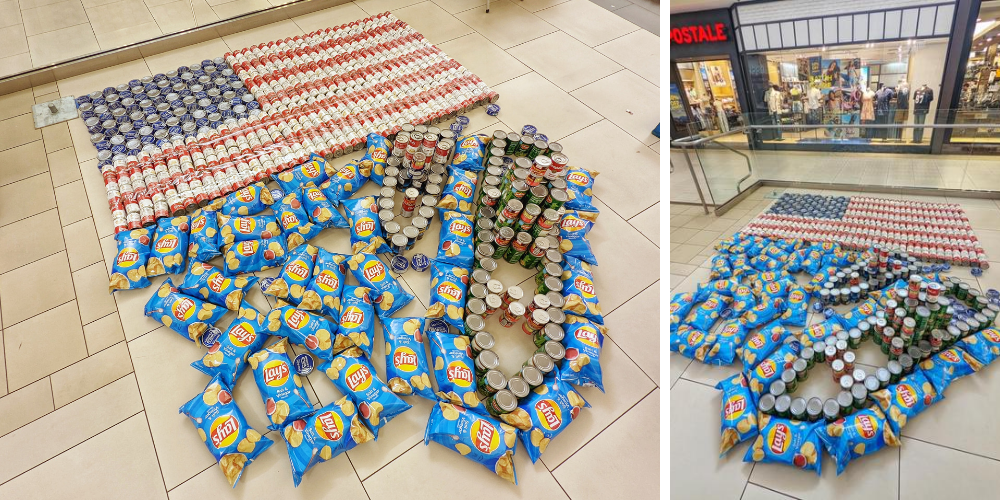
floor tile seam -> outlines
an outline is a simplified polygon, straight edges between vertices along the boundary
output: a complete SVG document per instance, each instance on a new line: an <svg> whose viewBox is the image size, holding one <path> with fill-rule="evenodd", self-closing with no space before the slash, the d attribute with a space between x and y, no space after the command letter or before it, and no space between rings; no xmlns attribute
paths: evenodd
<svg viewBox="0 0 1000 500"><path fill-rule="evenodd" d="M606 335L605 339L615 345L643 375L645 375L650 382L654 385L654 388L660 388L659 384L655 381L651 377L641 365L632 358L624 348L613 339L610 335Z"/></svg>
<svg viewBox="0 0 1000 500"><path fill-rule="evenodd" d="M378 467L377 469L363 479L361 481L363 487L365 481L369 480L382 470L401 457L418 446L425 443L421 440L420 440L392 459ZM356 468L355 470L356 474L357 472ZM360 474L358 474L358 475L360 479ZM353 468L353 462L352 465ZM366 492L367 495L367 489Z"/></svg>
<svg viewBox="0 0 1000 500"><path fill-rule="evenodd" d="M756 461L751 464L751 469L749 474L747 475L747 479L744 485L744 487L740 495L740 500L742 500L745 495L748 484L749 485L750 481L749 481L754 469L756 465Z"/></svg>
<svg viewBox="0 0 1000 500"><path fill-rule="evenodd" d="M955 447L938 443L924 439L911 436L901 432L901 437L906 439L920 442L925 444L947 449L957 452L988 460L995 462L1000 462L1000 459L965 450ZM901 440L901 446L905 445L905 441Z"/></svg>
<svg viewBox="0 0 1000 500"><path fill-rule="evenodd" d="M25 32L26 39L31 37L38 36L54 32L59 30L73 27L80 26L84 24L90 24L89 16L86 12L86 8L84 7L85 16L87 16L87 21L82 23L78 23L73 25L60 27L61 28L51 29L30 35ZM27 10L38 9L47 6L39 6ZM82 6L82 0L81 2L81 8Z"/></svg>
<svg viewBox="0 0 1000 500"><path fill-rule="evenodd" d="M158 453L156 451L155 439L153 439L152 430L148 415L142 395L138 378L136 375L136 388L139 395L139 400L146 423L147 432L149 433L150 443L153 449L153 454L157 464L158 469L160 473L161 483L164 488L164 493L169 497L169 491L166 484L165 477ZM123 339L128 356L131 369L131 374L135 375L135 368L130 347L128 341ZM117 310L117 302L116 307Z"/></svg>
<svg viewBox="0 0 1000 500"><path fill-rule="evenodd" d="M195 473L183 481L179 483L171 488L167 489L168 497L169 493L175 490L188 482L192 480L201 474L219 465L218 462L216 462L203 469ZM275 431L262 432L262 436L267 436L271 432ZM154 442L154 451L155 449L155 440Z"/></svg>
<svg viewBox="0 0 1000 500"><path fill-rule="evenodd" d="M344 453L344 456L347 458L350 465L355 474L358 478L361 485L368 499L371 500L371 497L367 490L364 486L363 481L361 481L360 475L357 470L347 453Z"/></svg>
<svg viewBox="0 0 1000 500"><path fill-rule="evenodd" d="M555 476L553 472L546 467L546 470L550 476L560 488L564 494L566 498L572 500L572 498L561 483ZM543 464L544 466L544 461Z"/></svg>
<svg viewBox="0 0 1000 500"><path fill-rule="evenodd" d="M74 289L74 297L67 301L55 305L45 310L31 316L10 324L9 325L3 324L3 330L6 331L20 324L56 309L72 302L76 301L75 292L75 287ZM44 258L52 257L58 253L57 252ZM6 274L14 270L3 273ZM37 260L31 263L39 262ZM66 251L65 250L61 250L60 252Z"/></svg>
<svg viewBox="0 0 1000 500"><path fill-rule="evenodd" d="M21 113L15 114L1 120L0 121L1 122L5 121L25 115L30 114L31 114L31 109L29 106L28 111ZM9 149L11 148L7 148L5 149L0 149L0 151L6 151L4 150ZM13 94L6 94L3 96L8 96ZM19 55L17 54L11 54L11 56L15 55ZM40 140L42 139L38 139L36 140ZM34 142L36 141L32 141L30 142ZM8 56L3 56L6 57Z"/></svg>
<svg viewBox="0 0 1000 500"><path fill-rule="evenodd" d="M3 482L0 482L0 487L1 487L15 480L19 477L30 472L35 469L87 442L116 426L142 412L141 410L125 417L121 420L116 422L78 443L41 462L18 474Z"/></svg>
<svg viewBox="0 0 1000 500"><path fill-rule="evenodd" d="M658 277L654 282L648 285L624 301L623 302L606 313L602 313L602 317L608 316L619 309L630 301L636 298L636 297L655 285L661 282L661 278ZM530 280L532 277L529 277Z"/></svg>
<svg viewBox="0 0 1000 500"><path fill-rule="evenodd" d="M594 49L598 46L616 39L621 38L621 37L635 32L644 29L629 20L617 15L616 16L634 26L636 29L629 31L629 32L614 38L611 40L606 41L608 42L602 42L599 44L591 46L582 40L580 40L577 38L568 33L565 33L569 36L579 41L588 47L592 49ZM558 4L556 4L534 12L531 13L533 14L537 14L537 12L541 12L557 7L566 3L570 3L568 2L572 0L566 0L568 1L561 2ZM536 16L546 22L544 19L538 16ZM605 10L599 6L597 7ZM560 29L560 31L564 31L561 28ZM614 12L612 11L607 11L610 12Z"/></svg>
<svg viewBox="0 0 1000 500"><path fill-rule="evenodd" d="M684 374L691 366L691 364L689 364L684 373L683 372L679 378L680 379L684 379L684 380L689 382L698 384L712 389L716 389L717 388L713 385L712 385L685 377Z"/></svg>
<svg viewBox="0 0 1000 500"><path fill-rule="evenodd" d="M640 138L636 137L607 117L595 110L575 96L570 92L565 92L569 95L585 106L589 109L603 118L626 134L633 138L641 144L648 147ZM622 69L616 72L600 78L572 92L575 92L583 88L594 84L623 72L628 72L647 82L649 81L640 77L634 72L627 68L623 67Z"/></svg>
<svg viewBox="0 0 1000 500"><path fill-rule="evenodd" d="M634 404L630 405L627 409L615 418L589 439L588 439L582 444L572 453L561 461L556 467L549 469L548 464L545 464L543 459L543 464L554 476L554 472L556 471L584 448L623 417L648 398L655 391L660 388L657 386L652 389L637 400Z"/></svg>
<svg viewBox="0 0 1000 500"><path fill-rule="evenodd" d="M759 483L753 481L748 478L751 476L748 476L747 484L752 484L756 486L773 492L781 495L789 497L796 500L801 500L801 498L781 491L768 486L763 485ZM755 468L756 462L754 462L754 466L751 471Z"/></svg>

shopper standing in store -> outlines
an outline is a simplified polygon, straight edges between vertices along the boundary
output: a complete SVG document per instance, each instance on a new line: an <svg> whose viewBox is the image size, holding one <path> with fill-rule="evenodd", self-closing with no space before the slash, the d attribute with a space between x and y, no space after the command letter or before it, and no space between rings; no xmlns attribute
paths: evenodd
<svg viewBox="0 0 1000 500"><path fill-rule="evenodd" d="M924 84L914 92L913 96L914 110L914 124L923 124L929 111L930 105L934 98L933 90L928 87L927 84ZM922 142L924 128L915 128L913 135L913 143L918 143Z"/></svg>

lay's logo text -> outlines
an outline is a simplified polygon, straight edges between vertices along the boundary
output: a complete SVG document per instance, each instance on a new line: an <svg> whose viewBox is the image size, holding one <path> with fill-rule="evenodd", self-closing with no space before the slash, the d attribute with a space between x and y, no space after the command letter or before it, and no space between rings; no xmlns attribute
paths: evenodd
<svg viewBox="0 0 1000 500"><path fill-rule="evenodd" d="M345 309L341 317L340 325L345 328L356 328L362 325L365 319L364 311L356 306L351 306Z"/></svg>
<svg viewBox="0 0 1000 500"><path fill-rule="evenodd" d="M204 215L200 215L202 216L195 217L191 225L191 234L199 232L205 228L207 223L207 219Z"/></svg>
<svg viewBox="0 0 1000 500"><path fill-rule="evenodd" d="M138 251L132 248L125 248L119 253L116 259L117 265L121 267L130 267L138 262L139 258L139 254Z"/></svg>
<svg viewBox="0 0 1000 500"><path fill-rule="evenodd" d="M595 297L595 293L594 286L593 282L589 279L583 276L578 276L574 281L574 285L581 293L585 298L591 298Z"/></svg>
<svg viewBox="0 0 1000 500"><path fill-rule="evenodd" d="M256 340L257 336L254 328L248 323L242 322L229 329L229 334L230 342L237 347L245 347L252 344Z"/></svg>
<svg viewBox="0 0 1000 500"><path fill-rule="evenodd" d="M573 232L578 231L586 227L588 223L586 220L570 216L571 217L565 217L561 223L561 229Z"/></svg>
<svg viewBox="0 0 1000 500"><path fill-rule="evenodd" d="M340 440L343 435L342 431L344 427L343 422L339 415L336 412L328 411L318 415L316 420L315 429L318 435L327 440L334 441Z"/></svg>
<svg viewBox="0 0 1000 500"><path fill-rule="evenodd" d="M448 298L452 301L457 302L461 301L463 294L460 288L455 284L451 282L445 281L438 286L437 291L438 294Z"/></svg>
<svg viewBox="0 0 1000 500"><path fill-rule="evenodd" d="M307 265L302 260L296 260L289 264L285 269L286 274L295 281L300 281L305 280L309 272Z"/></svg>
<svg viewBox="0 0 1000 500"><path fill-rule="evenodd" d="M856 424L855 425L859 435L866 439L870 439L875 436L875 434L878 428L878 423L871 415L859 415L856 420Z"/></svg>
<svg viewBox="0 0 1000 500"><path fill-rule="evenodd" d="M537 402L534 407L539 420L544 428L548 430L558 430L562 423L561 410L554 400L544 399Z"/></svg>
<svg viewBox="0 0 1000 500"><path fill-rule="evenodd" d="M254 201L256 193L256 188L249 186L236 191L236 199L242 202L247 203Z"/></svg>
<svg viewBox="0 0 1000 500"><path fill-rule="evenodd" d="M473 227L467 222L463 220L456 220L451 222L449 226L448 231L453 234L460 237L467 237L471 235Z"/></svg>
<svg viewBox="0 0 1000 500"><path fill-rule="evenodd" d="M454 187L454 191L459 195L464 198L469 198L473 195L473 190L472 186L468 183L463 181L459 181Z"/></svg>
<svg viewBox="0 0 1000 500"><path fill-rule="evenodd" d="M399 370L406 372L411 372L417 369L417 360L416 353L408 347L400 346L394 352L392 357L394 366Z"/></svg>
<svg viewBox="0 0 1000 500"><path fill-rule="evenodd" d="M325 196L320 190L315 188L310 188L306 194L307 198L311 201L317 201L326 200Z"/></svg>
<svg viewBox="0 0 1000 500"><path fill-rule="evenodd" d="M300 223L299 217L290 211L286 211L281 213L281 222L282 226L286 229L291 229L298 226Z"/></svg>
<svg viewBox="0 0 1000 500"><path fill-rule="evenodd" d="M474 376L472 370L463 363L459 361L453 361L448 365L446 373L447 378L451 383L464 388L470 387L473 383Z"/></svg>
<svg viewBox="0 0 1000 500"><path fill-rule="evenodd" d="M578 172L570 172L566 177L566 181L580 186L587 186L590 182L590 178L586 175L582 173Z"/></svg>
<svg viewBox="0 0 1000 500"><path fill-rule="evenodd" d="M500 440L500 436L496 429L492 424L485 420L477 419L470 428L470 435L477 450L485 454L490 454L498 448Z"/></svg>
<svg viewBox="0 0 1000 500"><path fill-rule="evenodd" d="M195 313L196 305L192 299L184 297L174 301L172 305L172 313L175 318L180 321L186 321Z"/></svg>
<svg viewBox="0 0 1000 500"><path fill-rule="evenodd" d="M355 233L360 237L365 237L371 235L375 230L375 222L370 218L364 217L366 218L362 218L355 223Z"/></svg>
<svg viewBox="0 0 1000 500"><path fill-rule="evenodd" d="M160 253L167 253L177 248L179 243L179 241L177 237L173 235L165 235L156 242L155 246L155 250Z"/></svg>
<svg viewBox="0 0 1000 500"><path fill-rule="evenodd" d="M352 366L347 370L345 381L350 389L355 392L366 390L371 384L371 373L365 365L359 363Z"/></svg>
<svg viewBox="0 0 1000 500"><path fill-rule="evenodd" d="M225 415L217 418L210 427L210 433L213 446L218 449L227 447L234 443L238 436L240 428L239 421L232 415Z"/></svg>
<svg viewBox="0 0 1000 500"><path fill-rule="evenodd" d="M224 289L228 287L230 280L225 278L221 273L215 272L208 281L208 285L210 289L218 293L220 293Z"/></svg>
<svg viewBox="0 0 1000 500"><path fill-rule="evenodd" d="M727 400L724 406L723 416L724 420L735 420L740 418L746 409L747 405L745 397L741 395L734 395Z"/></svg>
<svg viewBox="0 0 1000 500"><path fill-rule="evenodd" d="M298 309L290 309L285 312L285 322L291 329L298 330L307 325L310 321L310 317L308 313Z"/></svg>
<svg viewBox="0 0 1000 500"><path fill-rule="evenodd" d="M599 334L596 329L590 326L584 326L577 329L574 336L583 343L594 348L600 348Z"/></svg>
<svg viewBox="0 0 1000 500"><path fill-rule="evenodd" d="M907 408L911 408L916 404L917 400L916 393L913 387L908 384L902 383L896 386L896 397L899 404Z"/></svg>
<svg viewBox="0 0 1000 500"><path fill-rule="evenodd" d="M287 364L281 360L272 360L264 365L263 370L263 379L265 384L271 387L280 387L286 383L290 373L290 370Z"/></svg>
<svg viewBox="0 0 1000 500"><path fill-rule="evenodd" d="M255 254L257 249L257 241L253 240L240 242L238 246L238 250L240 254L247 257L251 256Z"/></svg>
<svg viewBox="0 0 1000 500"><path fill-rule="evenodd" d="M372 282L378 282L385 278L385 267L379 260L373 259L366 263L363 270L363 274L366 279Z"/></svg>
<svg viewBox="0 0 1000 500"><path fill-rule="evenodd" d="M323 270L315 279L316 284L323 290L327 292L334 292L339 288L340 282L337 276L332 272L328 270Z"/></svg>
<svg viewBox="0 0 1000 500"><path fill-rule="evenodd" d="M243 234L249 234L253 232L256 226L256 221L251 218L237 218L235 225L235 229L239 232Z"/></svg>
<svg viewBox="0 0 1000 500"><path fill-rule="evenodd" d="M790 430L788 426L782 423L776 423L769 433L768 439L771 451L779 455L783 454L787 449L790 439Z"/></svg>

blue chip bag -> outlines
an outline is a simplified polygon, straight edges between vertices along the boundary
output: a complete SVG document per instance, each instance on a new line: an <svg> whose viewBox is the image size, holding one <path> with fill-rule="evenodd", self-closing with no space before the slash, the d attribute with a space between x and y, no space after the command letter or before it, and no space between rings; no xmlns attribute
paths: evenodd
<svg viewBox="0 0 1000 500"><path fill-rule="evenodd" d="M879 407L887 416L893 431L898 437L902 429L909 421L930 406L944 398L934 388L922 371L916 370L903 378L897 383L870 394L871 398L877 403Z"/></svg>
<svg viewBox="0 0 1000 500"><path fill-rule="evenodd" d="M262 292L266 295L270 295L297 305L302 301L305 292L313 277L313 269L317 254L321 250L308 244L299 247L295 250L290 252L289 256L280 273Z"/></svg>
<svg viewBox="0 0 1000 500"><path fill-rule="evenodd" d="M366 156L360 160L350 161L339 169L337 173L322 183L318 186L330 201L337 202L350 198L353 194L358 192L363 185L368 181L374 166L374 161Z"/></svg>
<svg viewBox="0 0 1000 500"><path fill-rule="evenodd" d="M714 334L708 334L704 331L693 328L688 325L682 325L677 331L671 333L670 348L671 352L676 352L686 357L700 361L704 361L709 351L715 345L716 337Z"/></svg>
<svg viewBox="0 0 1000 500"><path fill-rule="evenodd" d="M300 199L298 191L288 193L273 205L272 209L281 227L282 232L286 239L287 249L291 251L316 236L325 228L321 225L312 223Z"/></svg>
<svg viewBox="0 0 1000 500"><path fill-rule="evenodd" d="M598 265L590 244L586 236L595 224L598 213L567 210L560 223L560 250L564 255L580 259L592 265Z"/></svg>
<svg viewBox="0 0 1000 500"><path fill-rule="evenodd" d="M251 240L234 243L223 247L226 265L223 269L224 275L231 276L270 269L281 265L285 262L286 252L285 243L282 238L273 238L265 240Z"/></svg>
<svg viewBox="0 0 1000 500"><path fill-rule="evenodd" d="M953 347L938 353L918 364L921 369L938 393L943 394L953 381L976 372L982 368L982 364L972 356L960 348Z"/></svg>
<svg viewBox="0 0 1000 500"><path fill-rule="evenodd" d="M751 370L744 366L744 373L747 377L750 389L757 396L767 392L772 382L779 380L783 370L791 367L801 349L801 344L796 341L791 341L781 345L773 352L761 361Z"/></svg>
<svg viewBox="0 0 1000 500"><path fill-rule="evenodd" d="M713 257L711 263L710 279L715 280L727 278L731 277L733 274L732 266L729 259L726 255L718 255Z"/></svg>
<svg viewBox="0 0 1000 500"><path fill-rule="evenodd" d="M373 163L370 176L371 180L379 185L383 185L384 172L391 148L391 145L387 138L375 133L369 133L366 138L367 146L367 151L365 157L371 159Z"/></svg>
<svg viewBox="0 0 1000 500"><path fill-rule="evenodd" d="M374 339L374 324L375 314L373 305L369 296L370 289L362 286L346 286L343 291L342 302L342 311L339 317L338 337L346 337L352 345L359 347L367 356L371 357Z"/></svg>
<svg viewBox="0 0 1000 500"><path fill-rule="evenodd" d="M865 320L870 316L874 314L877 308L878 301L874 298L868 298L849 312L843 315L839 315L835 316L845 331L857 327L860 322Z"/></svg>
<svg viewBox="0 0 1000 500"><path fill-rule="evenodd" d="M285 193L299 193L303 185L311 182L318 185L325 181L332 175L336 174L336 168L325 160L322 156L312 153L307 161L290 169L274 174L273 178Z"/></svg>
<svg viewBox="0 0 1000 500"><path fill-rule="evenodd" d="M451 166L455 168L473 172L479 172L485 170L484 160L486 145L489 141L489 136L481 134L474 134L456 138L456 147Z"/></svg>
<svg viewBox="0 0 1000 500"><path fill-rule="evenodd" d="M900 446L900 441L892 429L883 413L876 405L855 413L826 425L820 425L817 429L816 433L837 465L837 475L841 474L850 461L878 451L888 446ZM807 462L811 455L803 453Z"/></svg>
<svg viewBox="0 0 1000 500"><path fill-rule="evenodd" d="M318 410L310 416L297 420L286 426L283 431L291 464L294 484L297 488L304 474L315 465L329 460L364 443L374 439L372 432L362 423L354 403L345 396L339 400Z"/></svg>
<svg viewBox="0 0 1000 500"><path fill-rule="evenodd" d="M683 322L698 330L709 331L718 319L721 313L732 301L733 299L714 292L711 296L690 312Z"/></svg>
<svg viewBox="0 0 1000 500"><path fill-rule="evenodd" d="M373 303L377 304L376 313L381 317L390 316L410 302L414 297L403 289L398 280L388 273L386 266L374 253L375 244L350 257L346 262L352 274L360 284L370 289L369 295Z"/></svg>
<svg viewBox="0 0 1000 500"><path fill-rule="evenodd" d="M743 285L738 285L733 289L732 296L733 300L731 306L734 317L740 317L747 311L751 310L757 306L757 301L750 287Z"/></svg>
<svg viewBox="0 0 1000 500"><path fill-rule="evenodd" d="M249 288L259 280L254 276L230 278L225 277L222 272L211 264L191 260L187 273L178 289L184 294L194 297L198 297L210 303L235 311L240 308Z"/></svg>
<svg viewBox="0 0 1000 500"><path fill-rule="evenodd" d="M201 336L208 328L219 320L228 310L224 307L220 307L183 294L178 290L168 277L146 303L144 310L144 315L159 321L185 338L194 342L199 340Z"/></svg>
<svg viewBox="0 0 1000 500"><path fill-rule="evenodd" d="M474 362L468 351L469 339L463 335L454 335L446 332L426 331L431 343L431 354L434 359L434 372L438 387L437 395L440 400L447 401L466 408L483 410L477 392Z"/></svg>
<svg viewBox="0 0 1000 500"><path fill-rule="evenodd" d="M702 302L708 299L715 292L727 297L733 297L737 287L743 286L738 279L717 279L704 284L698 284L694 297L695 302Z"/></svg>
<svg viewBox="0 0 1000 500"><path fill-rule="evenodd" d="M519 430L518 434L533 463L537 462L551 440L565 430L579 414L582 408L587 408L591 406L563 379L561 370L554 369L545 379L543 384L518 401L518 409L513 415L524 417L525 412L530 420L530 428Z"/></svg>
<svg viewBox="0 0 1000 500"><path fill-rule="evenodd" d="M759 420L759 435L746 453L743 462L780 463L793 466L806 470L814 470L818 476L821 472L820 441L817 430L825 425L824 420L813 423L786 419L763 414Z"/></svg>
<svg viewBox="0 0 1000 500"><path fill-rule="evenodd" d="M246 361L249 355L260 350L268 338L268 333L263 325L264 315L248 304L244 303L224 334L209 348L208 352L200 360L190 363L192 367L210 376L219 375L224 383L228 386L233 386L246 367Z"/></svg>
<svg viewBox="0 0 1000 500"><path fill-rule="evenodd" d="M219 214L220 240L223 245L228 245L236 242L254 240L265 240L282 236L282 232L278 224L277 218L273 215L245 216L230 216Z"/></svg>
<svg viewBox="0 0 1000 500"><path fill-rule="evenodd" d="M474 199L478 178L475 172L464 170L454 167L450 167L446 184L436 208L447 210L454 210L471 215L473 213Z"/></svg>
<svg viewBox="0 0 1000 500"><path fill-rule="evenodd" d="M176 274L184 272L185 250L188 245L188 237L190 217L184 216L171 218L161 218L157 223L155 235L146 264L146 273L149 278L166 274Z"/></svg>
<svg viewBox="0 0 1000 500"><path fill-rule="evenodd" d="M269 430L279 430L285 423L303 418L314 411L301 379L294 371L288 352L288 339L283 339L251 355L248 359L248 363L253 372L256 383L265 406L266 413L271 423L267 426Z"/></svg>
<svg viewBox="0 0 1000 500"><path fill-rule="evenodd" d="M563 274L563 283L564 287L562 293L566 300L562 310L566 313L581 316L595 323L603 325L604 321L596 291L591 270L589 264L573 257L565 257L566 269Z"/></svg>
<svg viewBox="0 0 1000 500"><path fill-rule="evenodd" d="M805 289L797 284L794 284L789 287L785 303L787 308L780 318L781 324L788 326L805 326L807 322L809 309L809 296Z"/></svg>
<svg viewBox="0 0 1000 500"><path fill-rule="evenodd" d="M455 265L467 269L471 269L475 261L473 217L462 212L442 210L440 214L442 224L436 261Z"/></svg>
<svg viewBox="0 0 1000 500"><path fill-rule="evenodd" d="M825 321L811 325L804 329L796 335L798 340L806 347L811 347L817 341L832 335L836 335L838 331L843 331L844 329L836 318L831 318Z"/></svg>
<svg viewBox="0 0 1000 500"><path fill-rule="evenodd" d="M459 331L464 331L464 316L469 274L469 270L444 262L435 261L431 266L430 303L425 316L427 318L441 318L447 323Z"/></svg>
<svg viewBox="0 0 1000 500"><path fill-rule="evenodd" d="M738 373L729 378L721 381L714 387L722 391L722 403L720 457L725 455L731 448L740 443L758 435L758 429L756 415L757 411L753 395L749 389L747 380L742 373Z"/></svg>
<svg viewBox="0 0 1000 500"><path fill-rule="evenodd" d="M221 255L219 248L221 247L217 216L217 212L206 210L199 210L191 218L188 251L189 258L204 262Z"/></svg>
<svg viewBox="0 0 1000 500"><path fill-rule="evenodd" d="M316 256L310 279L305 287L299 307L305 310L319 311L324 314L333 318L336 323L342 312L342 303L346 281L346 255L332 253L320 247Z"/></svg>
<svg viewBox="0 0 1000 500"><path fill-rule="evenodd" d="M600 173L596 171L592 171L579 167L569 166L566 170L566 191L568 198L565 204L567 209L580 210L595 212L599 211L593 204L593 191L595 180Z"/></svg>
<svg viewBox="0 0 1000 500"><path fill-rule="evenodd" d="M674 294L671 300L670 307L670 329L671 333L675 332L683 320L694 306L696 302L693 294L688 292Z"/></svg>
<svg viewBox="0 0 1000 500"><path fill-rule="evenodd" d="M423 332L426 321L422 318L410 317L412 318L385 318L381 320L386 346L386 373L387 385L394 393L405 396L417 395L433 401L437 401L430 381L429 368L423 343Z"/></svg>
<svg viewBox="0 0 1000 500"><path fill-rule="evenodd" d="M310 313L290 306L281 306L271 310L268 314L264 324L270 334L287 338L292 343L305 346L311 353L324 360L333 359L334 353L351 346L346 338L334 337L338 331L336 324L319 315Z"/></svg>
<svg viewBox="0 0 1000 500"><path fill-rule="evenodd" d="M376 250L370 253L384 253L391 252L382 235L382 229L378 213L378 207L375 196L367 196L362 198L344 200L340 202L344 207L350 222L351 234L351 243L352 253L357 253L370 246Z"/></svg>
<svg viewBox="0 0 1000 500"><path fill-rule="evenodd" d="M389 389L376 375L374 368L361 350L357 348L350 348L338 354L332 361L326 361L317 368L322 371L331 379L336 387L356 404L363 421L371 430L377 440L380 429L396 416L408 410L412 407L393 393Z"/></svg>
<svg viewBox="0 0 1000 500"><path fill-rule="evenodd" d="M794 281L790 279L779 279L775 281L763 282L758 280L755 284L755 292L764 300L773 300L778 298L785 299L792 286L797 286Z"/></svg>
<svg viewBox="0 0 1000 500"><path fill-rule="evenodd" d="M442 401L432 407L425 432L424 442L426 446L432 440L482 465L502 478L516 485L516 478L513 461L516 443L516 430L491 418Z"/></svg>
<svg viewBox="0 0 1000 500"><path fill-rule="evenodd" d="M223 215L238 216L242 216L253 215L261 212L274 203L274 200L269 190L263 182L258 182L239 189L226 196L220 211Z"/></svg>
<svg viewBox="0 0 1000 500"><path fill-rule="evenodd" d="M117 254L113 263L109 286L109 294L119 290L138 289L148 287L151 283L147 277L146 265L150 251L151 238L147 229L143 228L130 231L123 231L115 235L117 246Z"/></svg>
<svg viewBox="0 0 1000 500"><path fill-rule="evenodd" d="M582 318L568 315L562 327L565 335L562 342L565 348L565 355L561 368L564 380L574 385L586 387L595 387L604 392L600 358L604 340L604 334L608 331L603 325L596 325Z"/></svg>
<svg viewBox="0 0 1000 500"><path fill-rule="evenodd" d="M703 363L715 365L730 365L735 359L738 351L742 345L748 329L740 319L732 319L723 324L718 333L716 343L711 347Z"/></svg>
<svg viewBox="0 0 1000 500"><path fill-rule="evenodd" d="M190 419L201 435L207 447L221 467L230 485L234 487L247 467L274 443L271 439L250 428L244 416L234 401L230 387L222 381L220 375L215 375L203 391L182 406L178 411Z"/></svg>
<svg viewBox="0 0 1000 500"><path fill-rule="evenodd" d="M313 183L309 182L302 186L302 195L301 200L310 219L313 223L324 228L348 228L349 224L336 208L333 202L331 202L323 191Z"/></svg>
<svg viewBox="0 0 1000 500"><path fill-rule="evenodd" d="M988 328L974 334L965 337L955 345L972 356L984 366L990 364L1000 356L1000 331L996 328Z"/></svg>
<svg viewBox="0 0 1000 500"><path fill-rule="evenodd" d="M739 351L739 356L746 372L755 367L759 361L767 357L786 341L792 333L784 327L779 320L775 320L748 335L744 344Z"/></svg>

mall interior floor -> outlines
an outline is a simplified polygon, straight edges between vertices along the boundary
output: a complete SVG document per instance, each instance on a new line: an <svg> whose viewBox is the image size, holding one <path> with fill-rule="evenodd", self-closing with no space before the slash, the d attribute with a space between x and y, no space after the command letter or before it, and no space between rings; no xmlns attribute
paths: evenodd
<svg viewBox="0 0 1000 500"><path fill-rule="evenodd" d="M373 0L353 3L0 97L0 340L0 498L340 498L352 499L441 498L442 490L497 498L656 498L659 470L659 154L651 130L658 120L659 38L586 0L494 1L490 15L477 10L453 14L429 1L397 8L399 1ZM163 277L153 279L153 288L108 295L108 270L116 251L103 182L82 120L33 129L30 105L61 95L78 95L248 46L358 19L389 9L489 83L500 95L501 115L490 118L481 107L469 113L471 131L516 130L529 123L561 143L576 165L601 171L595 192L601 215L590 239L601 265L596 271L596 286L610 330L602 354L606 391L580 390L591 405L553 442L539 462L532 464L520 444L514 461L519 485L511 485L456 453L422 441L431 403L410 397L414 408L389 422L375 443L366 443L307 474L300 487L294 490L284 443L276 432L269 435L278 443L251 465L233 490L179 407L202 389L209 379L189 366L205 351L143 315L143 306ZM512 374L535 346L519 331L498 329L501 368ZM235 388L235 398L255 429L265 428L264 408L251 376L245 373ZM401 282L418 297L397 315L422 316L429 301L429 274L408 271ZM308 377L309 396L319 407L341 397L318 370ZM314 242L335 252L349 253L347 233L328 229ZM534 279L530 272L505 264L495 276L510 285ZM384 378L384 343L375 341L374 366ZM255 286L247 301L264 311L271 306ZM435 255L437 237L423 239L414 251ZM356 153L333 161L337 167L360 156ZM445 2L453 11L473 2ZM371 182L361 193L378 193Z"/></svg>
<svg viewBox="0 0 1000 500"><path fill-rule="evenodd" d="M721 401L716 383L738 372L739 364L724 367L710 366L670 353L670 377L671 495L678 498L710 498L719 500L846 499L974 498L993 495L993 485L983 479L1000 473L1000 432L989 409L1000 403L1000 369L991 366L950 386L945 399L908 423L902 433L902 447L882 450L871 456L853 461L839 477L830 455L824 453L822 477L784 465L743 463L748 444L737 445L725 458L718 458ZM723 216L705 215L700 207L670 204L670 294L695 291L698 284L707 282L714 245L740 229L775 200L763 199L765 190L757 190ZM908 196L889 193L874 196L934 202L961 203L974 229L989 258L1000 260L1000 201L976 199ZM984 289L1000 287L1000 262L991 262L991 267L979 278L972 276L968 268L953 268L948 272ZM885 364L885 356L869 341L858 352L858 363L870 370ZM822 364L806 383L827 381L832 372ZM844 194L839 191L789 189L780 191L822 194ZM832 397L833 392L828 388L807 396ZM823 320L821 314L810 314L809 325Z"/></svg>

